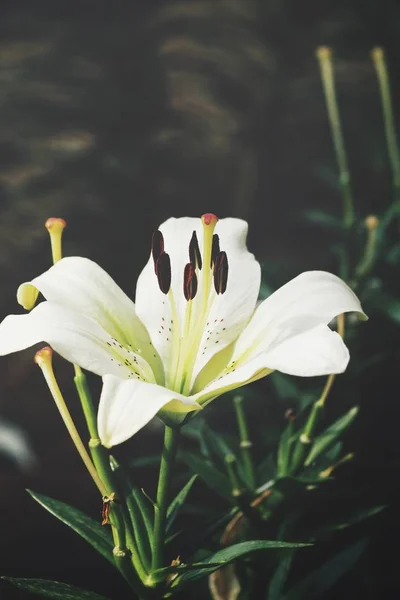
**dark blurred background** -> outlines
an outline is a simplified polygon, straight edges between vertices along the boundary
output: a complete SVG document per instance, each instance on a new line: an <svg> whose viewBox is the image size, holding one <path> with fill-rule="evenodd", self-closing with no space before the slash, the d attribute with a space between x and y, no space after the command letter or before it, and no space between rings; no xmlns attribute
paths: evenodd
<svg viewBox="0 0 400 600"><path fill-rule="evenodd" d="M241 216L250 222L249 246L265 264L294 276L303 269L321 268L338 270L334 258L325 251L330 237L324 229L307 225L299 217L305 209L319 208L337 216L342 212L339 191L330 182L337 174L315 51L320 44L334 49L338 96L359 216L382 212L391 201L391 185L377 83L369 52L376 45L385 47L390 73L395 111L400 102L400 8L398 0L297 1L293 0L57 0L3 0L0 6L0 317L17 310L15 295L18 284L50 267L50 251L44 221L51 216L66 218L64 254L87 256L100 263L131 296L138 273L147 259L152 231L168 216L197 215L210 211L222 216ZM52 578L123 598L124 589L107 564L69 530L49 516L24 492L27 487L70 503L95 516L100 510L99 499L69 440L34 362L32 349L0 360L0 574ZM356 574L338 583L333 597L395 598L399 596L396 553L399 450L398 362L399 326L392 324L382 341L383 316L377 314L367 326L368 348L378 340L387 353L384 362L363 372L355 402L361 404L361 416L349 446L358 455L350 477L389 508L376 526L364 525L372 540ZM131 446L136 455L158 452L162 444L156 424L141 432ZM72 383L72 368L57 360L57 372L65 394L72 398L71 410L82 423ZM0 598L24 598L23 594L1 585ZM218 408L211 407L208 418L218 420Z"/></svg>

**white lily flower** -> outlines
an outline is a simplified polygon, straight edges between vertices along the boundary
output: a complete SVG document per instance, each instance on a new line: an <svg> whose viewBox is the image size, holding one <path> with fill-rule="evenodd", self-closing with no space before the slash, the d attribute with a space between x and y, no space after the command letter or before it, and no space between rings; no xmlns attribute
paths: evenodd
<svg viewBox="0 0 400 600"><path fill-rule="evenodd" d="M17 296L21 305L37 288L46 299L27 315L9 315L0 325L0 354L5 355L44 341L66 359L104 377L98 413L98 428L102 443L108 447L121 443L133 435L158 413L168 423L182 421L188 412L198 410L223 393L261 378L275 370L298 376L312 376L343 372L350 358L342 338L327 325L338 314L355 310L366 318L356 296L342 280L329 273L318 271L305 272L285 285L255 308L260 286L260 265L246 248L247 222L233 218L219 220L211 213L200 218L170 218L153 234L152 253L136 285L136 306L101 267L87 259L79 257L64 258L39 277L20 286Z"/></svg>

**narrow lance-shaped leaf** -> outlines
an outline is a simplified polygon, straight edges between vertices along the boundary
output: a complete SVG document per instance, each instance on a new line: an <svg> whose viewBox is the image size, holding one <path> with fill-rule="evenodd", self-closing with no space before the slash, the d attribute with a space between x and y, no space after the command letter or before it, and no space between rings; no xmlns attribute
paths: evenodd
<svg viewBox="0 0 400 600"><path fill-rule="evenodd" d="M290 456L292 448L294 433L294 420L290 420L282 434L279 444L278 450L277 465L277 477L284 477L288 472L288 468Z"/></svg>
<svg viewBox="0 0 400 600"><path fill-rule="evenodd" d="M109 531L98 522L84 514L83 512L64 503L41 494L36 493L30 490L27 490L31 497L40 504L53 515L72 529L77 533L96 549L99 553L114 565L113 550L113 542ZM99 517L100 515L100 506L99 508Z"/></svg>
<svg viewBox="0 0 400 600"><path fill-rule="evenodd" d="M50 598L54 600L108 600L106 597L90 591L84 590L68 584L53 581L38 579L15 578L9 577L2 577L2 579L7 581L16 587L30 593L40 596Z"/></svg>
<svg viewBox="0 0 400 600"><path fill-rule="evenodd" d="M354 420L358 413L360 407L355 406L330 426L322 433L316 437L309 454L304 464L307 466L311 464L316 458L336 441L346 430Z"/></svg>
<svg viewBox="0 0 400 600"><path fill-rule="evenodd" d="M197 473L207 486L228 500L232 501L231 492L231 488L228 477L223 474L219 471L208 461L193 454L185 452L182 457L184 460L194 473Z"/></svg>
<svg viewBox="0 0 400 600"><path fill-rule="evenodd" d="M197 564L197 568L186 573L172 582L172 588L179 584L179 588L192 582L213 572L222 566L230 563L239 558L243 557L252 552L271 549L289 549L306 547L311 544L294 543L278 541L258 540L243 542L228 547L218 551L207 557L207 559Z"/></svg>
<svg viewBox="0 0 400 600"><path fill-rule="evenodd" d="M293 587L289 591L285 596L281 597L281 600L313 600L320 597L334 584L344 575L351 570L361 555L368 541L364 539L347 548L343 551L337 554L320 567L307 576Z"/></svg>
<svg viewBox="0 0 400 600"><path fill-rule="evenodd" d="M286 554L282 558L279 563L270 581L268 589L268 594L267 596L268 600L280 600L293 561L294 555L295 555L293 551L288 550Z"/></svg>
<svg viewBox="0 0 400 600"><path fill-rule="evenodd" d="M193 475L186 484L180 491L169 505L167 513L167 518L166 531L169 531L178 513L178 512L185 502L188 495L194 483L197 478L197 475Z"/></svg>
<svg viewBox="0 0 400 600"><path fill-rule="evenodd" d="M320 528L314 536L313 534L312 541L313 541L320 537L336 531L342 530L352 526L381 512L381 511L387 507L383 505L381 506L376 506L371 508L359 510L352 514L347 517L336 518L334 522L331 522Z"/></svg>

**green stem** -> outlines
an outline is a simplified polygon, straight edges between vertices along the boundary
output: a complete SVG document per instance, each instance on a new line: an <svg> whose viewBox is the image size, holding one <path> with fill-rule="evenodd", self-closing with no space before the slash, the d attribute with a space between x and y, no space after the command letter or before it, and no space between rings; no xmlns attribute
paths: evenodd
<svg viewBox="0 0 400 600"><path fill-rule="evenodd" d="M390 86L388 71L384 52L382 48L374 48L371 54L375 67L379 84L383 113L387 146L389 158L391 165L393 180L393 186L398 193L400 189L400 155L397 140L396 130L391 97Z"/></svg>
<svg viewBox="0 0 400 600"><path fill-rule="evenodd" d="M140 507L144 505L137 502L133 493L135 487L127 477L123 469L112 455L110 461L111 466L124 500L124 507L126 504L126 516L129 523L128 528L134 544L136 544L143 564L148 572L150 565L150 539L144 521L143 513Z"/></svg>
<svg viewBox="0 0 400 600"><path fill-rule="evenodd" d="M244 410L243 407L243 396L235 396L234 401L238 426L239 430L241 455L242 457L247 484L249 485L250 489L254 490L257 484L256 479L256 473L252 455L252 443L250 439Z"/></svg>
<svg viewBox="0 0 400 600"><path fill-rule="evenodd" d="M95 466L100 476L108 491L108 498L114 494L114 500L111 504L111 520L113 533L116 544L123 551L130 551L132 556L132 561L137 573L142 581L146 581L147 577L147 572L144 567L140 556L137 549L130 523L129 517L125 512L124 500L118 497L117 490L110 464L110 460L108 452L101 444L100 439L90 439L89 445Z"/></svg>
<svg viewBox="0 0 400 600"><path fill-rule="evenodd" d="M76 387L82 407L91 439L97 439L98 437L96 414L86 376L79 366L74 365L75 372L74 383Z"/></svg>
<svg viewBox="0 0 400 600"><path fill-rule="evenodd" d="M320 65L321 76L333 143L339 170L339 182L342 194L343 206L343 224L345 228L350 228L354 222L354 213L353 200L350 182L350 173L347 162L347 158L340 118L335 86L333 69L332 52L330 48L324 47L317 48L317 55Z"/></svg>
<svg viewBox="0 0 400 600"><path fill-rule="evenodd" d="M154 521L152 559L152 571L163 567L164 557L165 533L167 510L168 508L169 494L172 472L178 446L179 438L179 429L177 429L165 426L164 444L160 466Z"/></svg>
<svg viewBox="0 0 400 600"><path fill-rule="evenodd" d="M301 467L302 467L314 440L316 430L320 422L322 413L324 406L325 399L321 397L313 406L311 413L295 447L291 465L291 472L294 473Z"/></svg>

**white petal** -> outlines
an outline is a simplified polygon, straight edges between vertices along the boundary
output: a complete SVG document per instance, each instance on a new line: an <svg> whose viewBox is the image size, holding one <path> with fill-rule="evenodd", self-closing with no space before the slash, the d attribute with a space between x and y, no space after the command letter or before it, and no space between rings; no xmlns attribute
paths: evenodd
<svg viewBox="0 0 400 600"><path fill-rule="evenodd" d="M197 295L193 302L193 323L204 327L202 338L198 340L199 348L191 379L192 383L199 372L214 355L234 340L244 328L254 310L259 290L260 280L260 266L252 254L246 249L247 223L239 219L228 218L218 221L215 231L219 236L221 249L227 252L229 268L227 289L224 294L217 295L211 287L212 306L204 325L196 320L202 301L202 281L206 264L199 273L199 285ZM187 302L183 293L183 274L185 265L189 262L189 244L194 230L198 239L200 251L203 255L203 227L199 218L168 219L159 227L164 237L165 251L170 255L171 265L171 290L174 298L175 308L171 307L170 296L164 294L160 291L154 269L152 256L138 279L136 294L136 312L150 333L154 345L161 357L166 369L172 369L173 340L181 337L187 306ZM191 329L190 338L194 338L194 333Z"/></svg>
<svg viewBox="0 0 400 600"><path fill-rule="evenodd" d="M248 360L237 366L231 365L225 374L220 376L209 384L202 390L198 391L191 397L202 406L221 394L256 380L267 375L276 370L295 376L317 376L343 372L346 368L349 360L349 352L342 339L337 333L332 331L325 325L318 325L317 327L289 338L266 351L260 351Z"/></svg>
<svg viewBox="0 0 400 600"><path fill-rule="evenodd" d="M326 325L319 325L312 329L287 338L263 353L265 364L269 369L278 370L284 373L297 376L307 377L341 373L345 370L349 361L349 352L340 335L333 331Z"/></svg>
<svg viewBox="0 0 400 600"><path fill-rule="evenodd" d="M339 278L332 274L320 271L310 271L300 275L286 284L261 303L250 322L236 343L233 359L237 359L245 353L249 356L249 350L252 355L261 349L266 350L279 340L282 342L285 338L313 328L319 324L328 324L335 316L347 312L359 312L365 319L359 300L352 290Z"/></svg>
<svg viewBox="0 0 400 600"><path fill-rule="evenodd" d="M128 351L116 345L113 339L93 319L50 302L42 302L28 314L20 315L11 315L5 318L0 325L0 356L22 350L40 342L45 342L68 361L75 363L88 370L99 375L111 373L124 378L131 376L132 372L123 362L128 355ZM141 358L137 357L143 367L149 369L148 365Z"/></svg>
<svg viewBox="0 0 400 600"><path fill-rule="evenodd" d="M173 349L173 338L178 339L181 335L187 303L183 293L183 274L185 265L189 262L189 245L193 231L196 231L200 243L202 238L202 227L200 219L186 217L177 219L171 218L161 225L159 229L163 234L165 243L165 252L169 254L171 263L171 288L175 304L175 310L171 308L170 296L162 293L159 287L154 268L153 259L151 255L148 262L139 277L137 283L135 300L137 314L148 330L153 344L160 356L165 368L170 368Z"/></svg>
<svg viewBox="0 0 400 600"><path fill-rule="evenodd" d="M134 303L102 268L94 262L86 258L78 257L68 257L59 261L47 271L30 282L20 286L17 296L19 300L32 295L31 290L34 285L43 295L49 301L92 318L106 331L123 344L131 344L133 348L140 349L143 356L151 363L154 352L150 345L150 338L145 328L136 315Z"/></svg>
<svg viewBox="0 0 400 600"><path fill-rule="evenodd" d="M135 380L123 380L107 374L103 379L103 387L100 400L98 414L98 429L100 438L104 446L111 447L124 442L135 434L155 416L165 405L174 400L182 404L182 409L185 413L200 407L192 400L158 385L146 383Z"/></svg>
<svg viewBox="0 0 400 600"><path fill-rule="evenodd" d="M261 272L259 263L255 260L254 255L247 250L246 243L248 225L244 220L233 218L227 218L219 221L214 232L219 235L221 250L226 251L228 259L228 281L227 288L224 294L216 295L207 319L206 327L201 340L199 352L193 372L192 383L200 371L216 353L220 351L237 338L247 324L254 311L260 287Z"/></svg>

